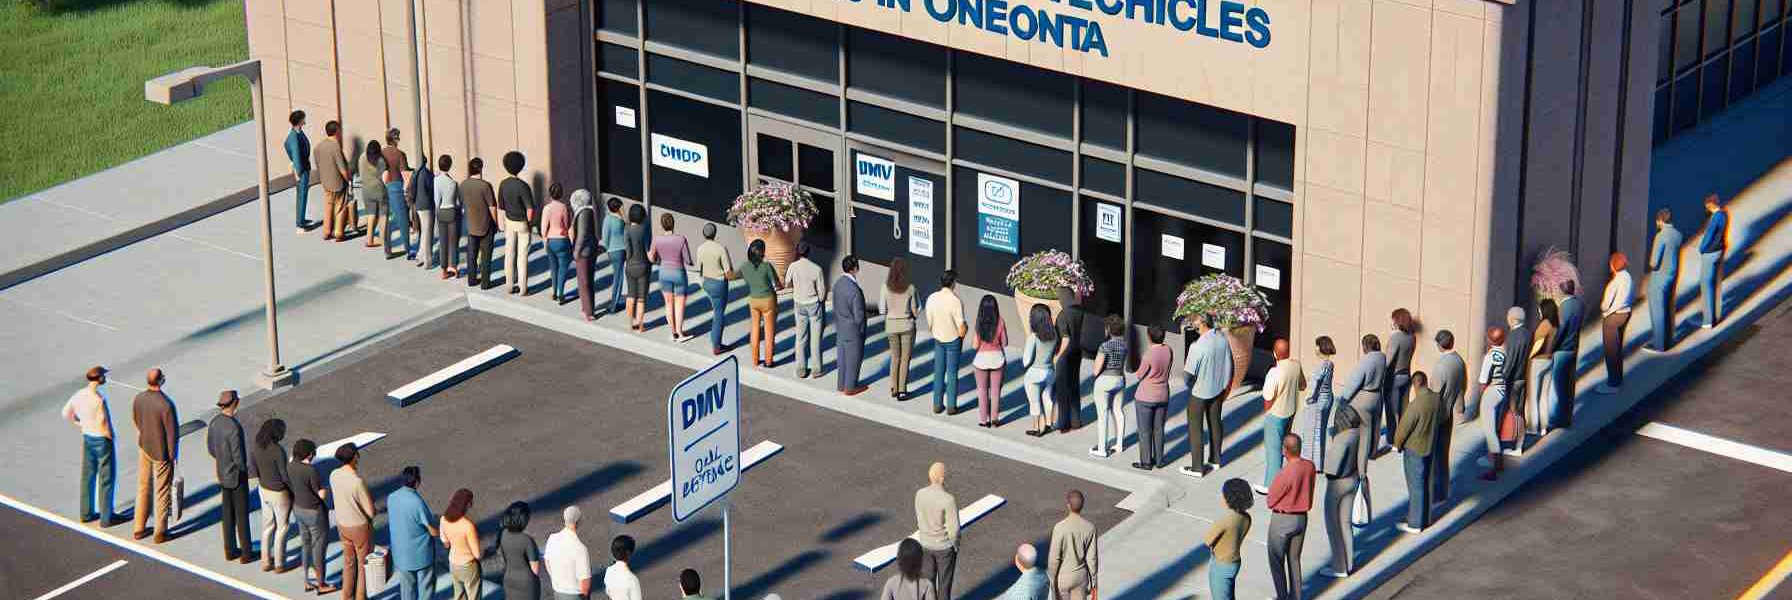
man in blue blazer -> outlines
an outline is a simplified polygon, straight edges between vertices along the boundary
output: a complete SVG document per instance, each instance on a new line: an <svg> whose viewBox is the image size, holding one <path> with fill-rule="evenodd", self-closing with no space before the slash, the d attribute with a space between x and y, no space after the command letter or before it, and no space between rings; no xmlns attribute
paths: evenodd
<svg viewBox="0 0 1792 600"><path fill-rule="evenodd" d="M1700 240L1699 247L1701 269L1700 278L1700 288L1705 306L1703 328L1714 328L1722 319L1723 313L1721 288L1722 262L1727 248L1728 212L1720 205L1717 194L1710 194L1704 200L1704 207L1710 214Z"/></svg>
<svg viewBox="0 0 1792 600"><path fill-rule="evenodd" d="M1644 347L1661 353L1670 349L1674 341L1673 335L1675 326L1673 304L1680 259L1680 251L1685 238L1672 223L1672 215L1669 209L1664 207L1657 212L1656 219L1657 232L1650 252L1648 265L1651 270L1647 290L1647 298L1651 320L1652 346Z"/></svg>
<svg viewBox="0 0 1792 600"><path fill-rule="evenodd" d="M856 277L860 261L855 256L849 255L842 259L842 275L833 283L832 298L834 309L838 379L837 390L849 396L863 393L869 387L860 383L859 374L862 363L867 320L865 298Z"/></svg>
<svg viewBox="0 0 1792 600"><path fill-rule="evenodd" d="M312 150L310 142L303 130L306 116L303 110L294 110L289 114L290 131L284 142L284 149L287 155L296 180L296 194L295 221L298 234L305 234L311 222L307 219L307 209L308 189L310 185L311 158Z"/></svg>
<svg viewBox="0 0 1792 600"><path fill-rule="evenodd" d="M1548 409L1548 428L1567 428L1572 426L1578 362L1578 343L1585 316L1584 303L1578 295L1579 291L1573 280L1567 280L1562 285L1563 298L1559 304L1560 327L1552 357L1552 369L1551 378L1555 391L1555 405Z"/></svg>

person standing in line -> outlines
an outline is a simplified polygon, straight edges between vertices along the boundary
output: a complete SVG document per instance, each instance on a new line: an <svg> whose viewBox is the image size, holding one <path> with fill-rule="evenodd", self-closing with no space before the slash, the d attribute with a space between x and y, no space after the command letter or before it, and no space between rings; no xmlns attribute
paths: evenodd
<svg viewBox="0 0 1792 600"><path fill-rule="evenodd" d="M492 288L492 257L496 220L501 213L498 207L493 186L482 177L483 159L474 156L467 164L467 176L458 186L465 212L468 262L468 287Z"/></svg>
<svg viewBox="0 0 1792 600"><path fill-rule="evenodd" d="M1503 352L1505 360L1502 376L1506 384L1506 401L1518 403L1510 409L1523 414L1527 397L1527 382L1530 371L1530 359L1532 355L1534 339L1532 330L1525 326L1526 312L1524 308L1517 306L1508 308L1506 315L1508 328ZM1524 433L1520 430L1514 451L1523 449ZM1534 420L1535 414L1534 410L1529 413Z"/></svg>
<svg viewBox="0 0 1792 600"><path fill-rule="evenodd" d="M1017 547L1013 562L1018 572L1016 580L1004 591L998 600L1047 600L1049 594L1047 578L1043 570L1037 567L1037 551L1031 543L1023 543Z"/></svg>
<svg viewBox="0 0 1792 600"><path fill-rule="evenodd" d="M340 122L333 120L325 122L326 138L313 148L312 157L326 200L323 227L325 241L344 241L345 232L353 229L353 206L346 198L351 178L350 168L340 141Z"/></svg>
<svg viewBox="0 0 1792 600"><path fill-rule="evenodd" d="M1717 194L1710 194L1704 200L1704 206L1709 215L1699 243L1700 263L1700 289L1705 309L1702 327L1707 329L1714 328L1723 318L1723 300L1721 288L1723 258L1727 248L1729 212L1722 207Z"/></svg>
<svg viewBox="0 0 1792 600"><path fill-rule="evenodd" d="M1311 383L1312 394L1305 399L1306 407L1298 413L1303 415L1297 422L1302 424L1299 428L1305 442L1302 452L1303 457L1316 463L1324 462L1328 422L1332 420L1331 413L1334 399L1332 386L1335 368L1333 357L1336 353L1335 342L1328 336L1319 336L1315 341L1315 354L1319 361Z"/></svg>
<svg viewBox="0 0 1792 600"><path fill-rule="evenodd" d="M424 155L416 168L412 171L407 186L407 203L420 233L414 246L407 246L409 258L415 262L419 268L428 269L435 256L431 246L436 234L435 230L434 187L435 173L430 170L428 155Z"/></svg>
<svg viewBox="0 0 1792 600"><path fill-rule="evenodd" d="M708 597L701 595L701 578L697 571L687 568L680 572L678 585L680 596L683 600L712 600Z"/></svg>
<svg viewBox="0 0 1792 600"><path fill-rule="evenodd" d="M1498 326L1488 327L1486 335L1488 347L1484 356L1477 380L1482 389L1478 417L1482 431L1486 439L1488 469L1479 478L1488 481L1495 481L1502 468L1502 442L1499 431L1502 419L1505 414L1508 395L1504 374L1506 370L1507 357L1504 346L1506 339L1506 330Z"/></svg>
<svg viewBox="0 0 1792 600"><path fill-rule="evenodd" d="M382 151L385 169L380 178L384 185L388 224L383 240L387 242L386 253L390 258L393 254L390 242L392 234L399 234L402 245L400 251L409 260L415 260L415 247L411 236L410 209L406 194L406 178L410 175L411 167L408 161L408 155L399 148L400 133L397 128L392 128L387 133Z"/></svg>
<svg viewBox="0 0 1792 600"><path fill-rule="evenodd" d="M886 581L877 600L937 600L943 597L938 594L932 581L924 576L923 571L926 558L922 545L913 538L905 538L899 542L896 561L897 569Z"/></svg>
<svg viewBox="0 0 1792 600"><path fill-rule="evenodd" d="M1451 453L1454 425L1465 420L1466 404L1464 400L1468 386L1466 363L1454 347L1455 341L1453 332L1445 328L1435 333L1434 340L1439 353L1432 372L1433 378L1439 386L1436 390L1439 396L1437 423L1430 464L1431 474L1431 500L1434 505L1440 505L1448 500L1451 484Z"/></svg>
<svg viewBox="0 0 1792 600"><path fill-rule="evenodd" d="M1262 485L1253 489L1260 494L1268 494L1270 484L1283 469L1282 455L1274 450L1290 431L1295 419L1300 401L1300 393L1306 389L1306 380L1301 364L1291 357L1290 347L1286 339L1276 339L1272 345L1272 354L1277 361L1265 378L1261 394L1266 405L1263 426L1263 447L1265 451L1265 473Z"/></svg>
<svg viewBox="0 0 1792 600"><path fill-rule="evenodd" d="M311 161L312 151L310 140L303 130L306 120L306 113L301 110L294 110L289 115L290 131L284 142L284 148L294 175L296 200L295 213L295 223L298 235L304 235L312 223L307 218L307 204L312 165Z"/></svg>
<svg viewBox="0 0 1792 600"><path fill-rule="evenodd" d="M401 486L386 497L387 527L391 545L392 569L400 585L401 600L416 600L432 598L436 586L435 557L435 541L440 535L435 525L437 518L418 491L421 484L421 475L419 466L411 465L401 469Z"/></svg>
<svg viewBox="0 0 1792 600"><path fill-rule="evenodd" d="M934 462L929 466L928 475L929 485L916 491L914 503L919 532L916 537L925 553L924 576L931 581L939 598L948 599L952 597L951 592L960 545L961 526L959 520L959 508L953 495L944 488L946 468L942 462Z"/></svg>
<svg viewBox="0 0 1792 600"><path fill-rule="evenodd" d="M1407 520L1397 526L1401 531L1417 534L1430 525L1432 479L1433 473L1429 456L1440 449L1432 447L1437 435L1436 429L1442 425L1438 417L1442 413L1438 394L1429 388L1426 374L1421 371L1413 374L1413 387L1409 404L1396 428L1394 446L1401 451L1409 497Z"/></svg>
<svg viewBox="0 0 1792 600"><path fill-rule="evenodd" d="M1079 347L1078 337L1084 329L1088 314L1081 305L1082 299L1071 287L1065 287L1058 290L1057 297L1064 305L1056 321L1055 328L1059 341L1054 360L1052 384L1052 402L1055 414L1054 427L1060 434L1066 434L1082 426L1081 404L1081 374L1083 354Z"/></svg>
<svg viewBox="0 0 1792 600"><path fill-rule="evenodd" d="M559 306L571 300L565 293L566 276L572 262L572 209L563 199L563 187L556 181L549 185L547 202L542 209L540 226L549 263L549 270L552 294L550 300Z"/></svg>
<svg viewBox="0 0 1792 600"><path fill-rule="evenodd" d="M302 578L305 592L327 594L338 591L338 587L328 586L325 574L327 555L329 520L325 503L328 493L313 463L317 448L314 441L300 438L293 446L292 460L287 467L288 484L293 494L294 517L300 533Z"/></svg>
<svg viewBox="0 0 1792 600"><path fill-rule="evenodd" d="M511 503L500 516L498 538L495 549L500 559L502 589L506 598L536 599L540 597L540 576L542 572L542 554L533 537L525 532L530 519L530 508L526 502L517 501Z"/></svg>
<svg viewBox="0 0 1792 600"><path fill-rule="evenodd" d="M626 312L630 319L631 329L636 332L645 332L646 297L648 293L651 258L647 255L650 244L650 233L646 222L648 215L646 208L640 205L629 206L628 223L623 234L626 241L626 259L623 271L628 283L628 296Z"/></svg>
<svg viewBox="0 0 1792 600"><path fill-rule="evenodd" d="M528 295L528 275L532 225L536 218L536 200L530 185L518 177L527 162L522 153L514 150L506 153L502 159L502 164L508 175L498 186L497 203L503 214L503 230L505 242L505 275L509 295Z"/></svg>
<svg viewBox="0 0 1792 600"><path fill-rule="evenodd" d="M1548 433L1552 417L1556 391L1551 382L1554 370L1552 365L1553 350L1560 336L1560 319L1556 301L1546 298L1538 304L1539 320L1535 332L1535 339L1527 354L1530 370L1536 378L1526 422L1530 434L1541 436Z"/></svg>
<svg viewBox="0 0 1792 600"><path fill-rule="evenodd" d="M606 569L604 577L605 593L609 600L643 600L638 578L632 570L629 562L636 549L635 539L627 535L619 535L614 538L611 545L611 554L616 562Z"/></svg>
<svg viewBox="0 0 1792 600"><path fill-rule="evenodd" d="M980 427L994 427L999 425L1002 381L1006 363L1005 349L1007 344L1006 327L994 296L987 294L980 300L976 318L976 327L972 330L973 362L973 380L977 396Z"/></svg>
<svg viewBox="0 0 1792 600"><path fill-rule="evenodd" d="M657 264L659 281L666 312L666 319L674 342L683 342L689 339L684 330L685 311L688 297L688 267L695 265L687 238L674 232L675 218L670 212L662 212L659 220L663 234L653 238L648 260Z"/></svg>
<svg viewBox="0 0 1792 600"><path fill-rule="evenodd" d="M889 367L891 387L890 394L896 401L907 401L910 397L908 386L911 363L916 334L916 318L921 312L914 288L911 284L908 260L897 256L890 263L879 301L878 311L885 316L884 329L890 350Z"/></svg>
<svg viewBox="0 0 1792 600"><path fill-rule="evenodd" d="M1356 428L1359 438L1356 448L1357 454L1357 472L1363 475L1360 480L1360 493L1366 506L1371 504L1370 484L1367 477L1369 461L1374 457L1379 428L1377 421L1380 417L1381 404L1384 400L1383 387L1387 379L1387 358L1382 352L1380 340L1374 334L1365 334L1360 342L1361 358L1344 381L1337 399L1354 410L1363 421L1363 425Z"/></svg>
<svg viewBox="0 0 1792 600"><path fill-rule="evenodd" d="M288 461L287 453L280 443L284 438L287 426L282 419L274 418L263 422L258 428L248 463L248 478L255 483L261 498L262 510L262 571L284 573L290 570L286 563L286 543L290 526L289 521L292 505L292 498L286 466Z"/></svg>
<svg viewBox="0 0 1792 600"><path fill-rule="evenodd" d="M1028 402L1029 413L1033 421L1033 428L1024 432L1029 436L1040 437L1050 432L1054 405L1050 393L1054 377L1053 369L1055 356L1058 352L1060 342L1058 333L1052 321L1050 308L1042 304L1035 304L1030 310L1029 318L1032 335L1028 336L1021 358L1024 373L1022 383Z"/></svg>
<svg viewBox="0 0 1792 600"><path fill-rule="evenodd" d="M1597 392L1607 394L1614 393L1622 386L1624 373L1624 334L1632 313L1632 300L1634 292L1631 277L1628 271L1628 256L1621 252L1614 252L1610 258L1608 264L1612 276L1604 289L1601 306L1602 351L1607 379L1598 386Z"/></svg>
<svg viewBox="0 0 1792 600"><path fill-rule="evenodd" d="M1550 412L1551 428L1568 428L1572 426L1575 403L1576 384L1578 377L1578 344L1584 321L1585 310L1574 280L1569 280L1562 283L1564 297L1559 305L1561 322L1558 331L1558 338L1552 357L1552 382L1556 391L1554 404Z"/></svg>
<svg viewBox="0 0 1792 600"><path fill-rule="evenodd" d="M1277 598L1298 600L1302 595L1302 568L1300 559L1307 525L1307 514L1311 508L1316 470L1314 464L1299 455L1302 445L1299 435L1289 433L1280 439L1280 452L1286 464L1276 475L1268 491L1267 503L1272 512L1268 536L1268 549L1269 563Z"/></svg>
<svg viewBox="0 0 1792 600"><path fill-rule="evenodd" d="M841 260L842 275L832 285L832 298L836 336L836 357L837 391L848 396L855 396L867 390L868 386L861 384L860 377L868 321L863 291L857 279L859 261L857 257L849 254Z"/></svg>
<svg viewBox="0 0 1792 600"><path fill-rule="evenodd" d="M1650 270L1647 301L1650 308L1652 345L1645 345L1645 350L1667 352L1674 342L1674 293L1676 289L1681 247L1684 242L1684 236L1672 223L1672 212L1664 207L1657 212L1655 219L1657 231L1650 252L1648 263Z"/></svg>
<svg viewBox="0 0 1792 600"><path fill-rule="evenodd" d="M737 278L728 248L714 239L719 231L715 223L706 223L701 231L705 241L699 245L695 252L695 259L701 280L701 286L710 307L710 319L708 335L713 355L719 355L728 349L722 338L726 326L729 291L729 280Z"/></svg>
<svg viewBox="0 0 1792 600"><path fill-rule="evenodd" d="M1133 375L1137 383L1135 394L1140 453L1140 461L1133 464L1134 469L1151 470L1165 466L1164 440L1169 396L1169 383L1173 351L1164 343L1165 331L1161 326L1152 325L1147 328L1147 335L1150 345L1144 353Z"/></svg>
<svg viewBox="0 0 1792 600"><path fill-rule="evenodd" d="M1233 477L1222 484L1222 498L1229 511L1212 524L1203 537L1203 544L1209 548L1211 558L1208 572L1209 596L1214 600L1234 600L1236 582L1242 567L1241 547L1250 529L1252 520L1249 511L1253 504L1252 490L1245 480Z"/></svg>
<svg viewBox="0 0 1792 600"><path fill-rule="evenodd" d="M828 295L824 270L811 259L812 247L808 242L799 242L796 247L797 258L785 270L784 286L792 291L795 312L796 340L794 349L797 374L799 378L822 377L823 369L822 347L823 343L823 320L825 309L823 302Z"/></svg>
<svg viewBox="0 0 1792 600"><path fill-rule="evenodd" d="M473 505L473 493L462 487L454 492L441 518L439 529L443 545L449 550L448 562L453 585L453 600L480 600L482 596L482 569L479 559L482 552L475 524L467 515Z"/></svg>
<svg viewBox="0 0 1792 600"><path fill-rule="evenodd" d="M366 600L368 593L366 580L363 571L367 557L373 549L372 526L376 511L370 495L358 470L358 448L352 442L342 444L334 453L339 465L329 475L330 487L338 497L334 503L338 533L342 548L342 600Z"/></svg>
<svg viewBox="0 0 1792 600"><path fill-rule="evenodd" d="M624 294L626 287L626 277L625 272L628 243L626 233L626 222L623 211L624 204L619 198L609 198L605 205L608 211L601 224L601 243L610 262L612 279L610 303L606 313L612 314L624 311Z"/></svg>
<svg viewBox="0 0 1792 600"><path fill-rule="evenodd" d="M577 530L583 512L576 506L567 506L563 511L564 528L548 536L543 553L545 565L556 600L584 600L590 593L592 574L588 548L579 538Z"/></svg>
<svg viewBox="0 0 1792 600"><path fill-rule="evenodd" d="M101 388L106 383L108 370L102 366L94 366L85 373L86 385L71 396L60 411L64 419L76 425L83 433L83 453L79 499L79 518L82 523L99 521L101 527L109 527L116 524L114 509L115 479L116 474L114 438L108 402Z"/></svg>
<svg viewBox="0 0 1792 600"><path fill-rule="evenodd" d="M444 154L439 157L437 165L439 170L432 183L433 195L433 216L439 236L437 258L441 265L441 278L445 280L459 278L460 215L462 204L462 199L459 183L449 174L454 162L451 156Z"/></svg>
<svg viewBox="0 0 1792 600"><path fill-rule="evenodd" d="M1190 396L1186 410L1187 425L1189 433L1190 464L1181 469L1182 473L1191 477L1200 478L1220 467L1224 427L1220 405L1227 394L1233 370L1230 346L1226 337L1215 328L1213 315L1203 314L1195 318L1199 334L1197 340L1190 348L1185 359L1185 386ZM1204 417L1206 430L1201 429Z"/></svg>
<svg viewBox="0 0 1792 600"><path fill-rule="evenodd" d="M1106 339L1100 346L1092 369L1096 375L1093 388L1095 405L1097 414L1096 444L1089 449L1090 455L1099 458L1106 458L1123 449L1125 433L1125 390L1126 386L1124 366L1129 354L1125 337L1127 326L1119 314L1110 314L1102 320ZM1109 427L1111 422L1114 426L1111 438Z"/></svg>
<svg viewBox="0 0 1792 600"><path fill-rule="evenodd" d="M209 422L207 444L209 454L214 458L216 480L220 489L221 513L221 530L226 560L249 564L255 560L250 538L248 494L248 458L241 424L235 417L240 401L236 390L226 390L221 393L216 405L220 413Z"/></svg>
<svg viewBox="0 0 1792 600"><path fill-rule="evenodd" d="M765 245L763 240L753 240L748 247L745 264L739 269L741 277L748 287L749 322L751 357L755 365L767 368L772 367L775 356L776 325L778 308L776 294L782 284L772 264L765 260ZM761 343L763 339L763 359Z"/></svg>
<svg viewBox="0 0 1792 600"><path fill-rule="evenodd" d="M378 141L370 140L367 144L361 158L357 175L360 210L365 213L365 223L361 226L367 236L364 247L369 249L380 248L384 254L390 256L391 215L387 213L389 206L386 200L386 187L382 181L387 170L382 147ZM380 239L375 243L375 235Z"/></svg>
<svg viewBox="0 0 1792 600"><path fill-rule="evenodd" d="M575 271L578 278L576 288L580 303L580 313L587 322L595 321L595 259L600 252L598 219L591 192L585 189L580 189L573 192L571 199L573 214L572 240Z"/></svg>
<svg viewBox="0 0 1792 600"><path fill-rule="evenodd" d="M932 390L934 415L944 412L950 415L958 414L958 383L961 352L961 340L967 331L962 302L955 289L957 275L955 270L947 269L942 273L940 289L930 295L926 300L925 309L931 335L935 342L934 354L932 364L933 375Z"/></svg>
<svg viewBox="0 0 1792 600"><path fill-rule="evenodd" d="M1359 476L1357 450L1360 435L1356 430L1363 424L1356 411L1348 405L1340 405L1332 419L1336 431L1330 443L1325 446L1323 459L1326 482L1324 505L1325 530L1331 547L1331 560L1329 568L1320 570L1321 575L1334 578L1344 578L1354 572L1352 514Z"/></svg>
<svg viewBox="0 0 1792 600"><path fill-rule="evenodd" d="M1100 569L1098 535L1095 526L1080 514L1086 500L1078 489L1066 492L1066 516L1053 526L1046 575L1059 598L1066 600L1080 600L1097 597Z"/></svg>
<svg viewBox="0 0 1792 600"><path fill-rule="evenodd" d="M1404 308L1397 308L1390 314L1391 328L1385 343L1387 363L1387 377L1381 389L1388 392L1382 399L1381 414L1381 445L1391 445L1395 426L1399 422L1411 385L1411 364L1416 345L1414 334L1416 324L1410 312Z"/></svg>
<svg viewBox="0 0 1792 600"><path fill-rule="evenodd" d="M172 508L173 480L178 456L179 418L175 405L162 390L166 374L159 368L151 368L146 377L147 389L134 397L132 408L133 422L138 432L139 457L137 494L133 515L134 527L132 537L138 541L150 535L147 527L151 512L155 514L154 543L161 544L169 539L167 535Z"/></svg>

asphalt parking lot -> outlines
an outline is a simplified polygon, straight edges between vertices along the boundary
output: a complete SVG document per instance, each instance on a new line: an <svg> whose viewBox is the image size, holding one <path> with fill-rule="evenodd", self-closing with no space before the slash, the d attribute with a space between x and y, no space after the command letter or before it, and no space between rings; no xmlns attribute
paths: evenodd
<svg viewBox="0 0 1792 600"><path fill-rule="evenodd" d="M664 403L668 388L703 365L670 365L494 315L463 310L423 325L376 354L244 409L241 417L247 430L276 415L289 423L288 444L303 437L322 443L369 431L389 434L366 450L361 469L377 497L394 490L401 467L414 464L423 468L422 494L438 512L456 488L472 489L482 544L495 543L497 515L513 500L528 501L535 515L527 530L539 543L560 527L559 511L577 503L587 516L580 536L592 550L596 569L607 565L608 538L618 533L632 534L640 545L634 567L650 597L670 595L680 569L697 568L711 588L720 587L722 542L720 517L709 513L675 526L668 508L625 526L608 524L607 510L667 478ZM1106 530L1128 515L1116 507L1125 492L749 388L742 391L743 447L769 439L785 445L784 453L746 473L733 496L734 589L739 598L775 592L786 598L871 599L889 574L855 571L852 558L913 532L912 493L925 483L926 466L937 459L949 465L948 487L963 505L994 492L1009 503L965 532L954 595L980 599L997 595L1013 579L1012 548L1022 541L1044 542L1061 514L1063 492L1074 487L1088 495L1087 517ZM520 350L521 356L406 408L398 409L384 401L385 392L502 342ZM496 559L486 561L487 576L496 583Z"/></svg>
<svg viewBox="0 0 1792 600"><path fill-rule="evenodd" d="M1791 305L1763 318L1690 369L1685 381L1668 385L1519 491L1375 591L1370 598L1736 598L1792 550L1792 513L1784 509L1792 494L1792 473L1635 433L1647 423L1659 423L1783 452L1792 451L1784 432L1792 425L1792 414L1783 407L1792 379L1785 357L1792 349ZM1792 585L1782 584L1768 597L1792 599Z"/></svg>
<svg viewBox="0 0 1792 600"><path fill-rule="evenodd" d="M106 598L176 598L200 600L244 597L242 593L145 556L127 551L7 506L0 506L0 531L5 532L5 551L0 557L0 598L34 599L91 576L88 580L65 590L55 597L59 599ZM128 531L129 524L114 527L114 531ZM117 561L125 561L123 565L113 567Z"/></svg>

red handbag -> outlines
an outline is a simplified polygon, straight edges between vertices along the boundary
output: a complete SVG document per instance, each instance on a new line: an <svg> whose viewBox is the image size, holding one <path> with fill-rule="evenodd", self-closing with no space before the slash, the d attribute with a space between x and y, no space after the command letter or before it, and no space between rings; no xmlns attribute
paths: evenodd
<svg viewBox="0 0 1792 600"><path fill-rule="evenodd" d="M1517 409L1516 403L1512 403L1502 416L1499 425L1498 434L1502 442L1516 442L1520 437L1524 429L1524 420L1521 411Z"/></svg>

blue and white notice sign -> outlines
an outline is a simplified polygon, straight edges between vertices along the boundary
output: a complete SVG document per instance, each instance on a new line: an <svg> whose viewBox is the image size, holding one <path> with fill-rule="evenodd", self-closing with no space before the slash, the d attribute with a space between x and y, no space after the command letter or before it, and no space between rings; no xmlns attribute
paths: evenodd
<svg viewBox="0 0 1792 600"><path fill-rule="evenodd" d="M855 154L855 190L859 194L888 201L895 200L895 165L893 161L861 152Z"/></svg>
<svg viewBox="0 0 1792 600"><path fill-rule="evenodd" d="M675 519L681 523L710 504L724 497L738 485L742 466L741 458L738 360L731 355L675 385L669 396L667 409L672 490L671 502Z"/></svg>
<svg viewBox="0 0 1792 600"><path fill-rule="evenodd" d="M705 178L709 178L709 154L705 145L653 132L650 136L652 154L651 161L653 165L675 170Z"/></svg>
<svg viewBox="0 0 1792 600"><path fill-rule="evenodd" d="M1018 228L1020 217L1020 184L1016 180L983 173L977 173L978 246L989 249L1018 255Z"/></svg>

